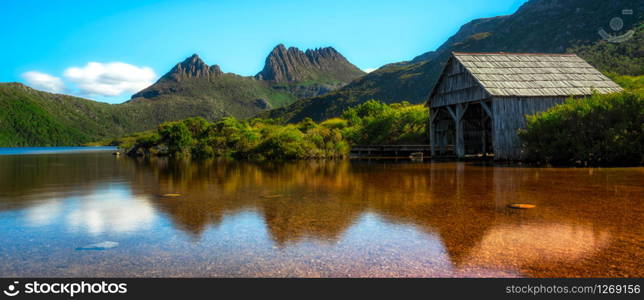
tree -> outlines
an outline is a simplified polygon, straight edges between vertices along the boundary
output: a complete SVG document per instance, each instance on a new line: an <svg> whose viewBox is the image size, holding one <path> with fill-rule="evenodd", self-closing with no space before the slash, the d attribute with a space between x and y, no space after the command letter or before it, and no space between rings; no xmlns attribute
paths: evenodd
<svg viewBox="0 0 644 300"><path fill-rule="evenodd" d="M168 147L168 151L170 155L181 155L187 153L189 149L193 143L193 139L190 131L184 122L179 121L177 122L172 122L161 124L158 129L159 134L161 138L161 141L165 143Z"/></svg>

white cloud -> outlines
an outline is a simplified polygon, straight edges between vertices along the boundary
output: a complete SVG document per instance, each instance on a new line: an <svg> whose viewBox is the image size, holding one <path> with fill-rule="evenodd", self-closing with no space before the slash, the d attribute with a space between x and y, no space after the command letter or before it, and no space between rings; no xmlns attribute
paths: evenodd
<svg viewBox="0 0 644 300"><path fill-rule="evenodd" d="M89 95L110 96L117 96L126 93L132 93L137 92L151 85L157 76L151 68L147 67L140 67L120 62L101 63L97 62L89 62L83 67L73 67L69 68L64 71L64 77L75 84L81 93Z"/></svg>
<svg viewBox="0 0 644 300"><path fill-rule="evenodd" d="M22 76L26 81L28 85L36 89L54 93L59 93L65 90L64 84L61 78L57 77L44 73L36 71L30 71L22 74Z"/></svg>
<svg viewBox="0 0 644 300"><path fill-rule="evenodd" d="M369 73L374 71L378 69L376 68L366 68L362 70L365 71L363 72Z"/></svg>

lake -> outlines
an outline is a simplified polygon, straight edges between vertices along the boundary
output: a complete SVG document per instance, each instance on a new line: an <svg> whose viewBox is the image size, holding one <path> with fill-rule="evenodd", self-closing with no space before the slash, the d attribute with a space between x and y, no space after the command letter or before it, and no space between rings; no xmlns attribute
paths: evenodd
<svg viewBox="0 0 644 300"><path fill-rule="evenodd" d="M154 159L149 160L111 155L110 148L103 151L0 155L0 273L4 277L38 276L107 277L157 277L176 276L199 277L506 277L644 277L644 168L538 168L466 162L304 161L285 163L257 163L214 160L195 162ZM535 204L532 209L512 209L507 206L513 203Z"/></svg>
<svg viewBox="0 0 644 300"><path fill-rule="evenodd" d="M106 151L113 151L117 150L117 147L107 146L99 146L95 147L0 147L0 155L18 155L41 154L72 154L93 152Z"/></svg>

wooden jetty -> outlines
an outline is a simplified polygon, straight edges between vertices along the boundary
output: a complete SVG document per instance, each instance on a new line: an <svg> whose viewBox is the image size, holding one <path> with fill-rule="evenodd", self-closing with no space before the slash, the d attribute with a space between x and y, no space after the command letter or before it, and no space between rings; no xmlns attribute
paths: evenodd
<svg viewBox="0 0 644 300"><path fill-rule="evenodd" d="M431 155L432 151L432 145L355 145L351 148L350 155L360 157L411 157L413 154L422 153L425 158L446 158L455 157L454 149L454 145L448 145L436 150L433 156Z"/></svg>

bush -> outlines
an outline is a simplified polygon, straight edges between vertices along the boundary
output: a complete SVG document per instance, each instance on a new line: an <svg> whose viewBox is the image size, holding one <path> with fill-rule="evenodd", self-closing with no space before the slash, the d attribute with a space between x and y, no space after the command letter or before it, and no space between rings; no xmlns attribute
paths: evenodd
<svg viewBox="0 0 644 300"><path fill-rule="evenodd" d="M348 121L348 126L343 131L344 136L353 144L427 144L427 136L428 109L422 105L410 105L408 102L396 103L390 105L372 100L345 111L342 116Z"/></svg>
<svg viewBox="0 0 644 300"><path fill-rule="evenodd" d="M343 129L347 127L348 125L348 121L340 118L332 118L324 121L320 123L320 126L333 129Z"/></svg>
<svg viewBox="0 0 644 300"><path fill-rule="evenodd" d="M272 129L267 131L265 137L259 145L254 149L253 154L266 159L293 159L306 157L306 150L303 141L304 134L294 126L288 125L287 126L270 128Z"/></svg>
<svg viewBox="0 0 644 300"><path fill-rule="evenodd" d="M176 122L172 122L166 123L159 125L158 132L161 138L161 141L168 146L168 150L171 155L178 155L185 154L193 144L193 137L185 122L179 121Z"/></svg>
<svg viewBox="0 0 644 300"><path fill-rule="evenodd" d="M581 99L568 99L564 104L555 106L544 112L527 117L526 130L521 130L519 134L523 142L526 158L530 160L566 164L574 163L580 161L590 164L633 163L642 163L644 159L644 101L641 94L629 92L602 95L597 94Z"/></svg>

